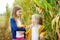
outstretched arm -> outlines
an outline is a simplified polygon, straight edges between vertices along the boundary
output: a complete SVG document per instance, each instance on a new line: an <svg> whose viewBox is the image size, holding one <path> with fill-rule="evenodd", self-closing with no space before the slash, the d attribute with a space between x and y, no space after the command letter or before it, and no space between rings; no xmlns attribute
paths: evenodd
<svg viewBox="0 0 60 40"><path fill-rule="evenodd" d="M18 28L14 19L12 17L10 20L11 28L16 31L25 31L25 28Z"/></svg>

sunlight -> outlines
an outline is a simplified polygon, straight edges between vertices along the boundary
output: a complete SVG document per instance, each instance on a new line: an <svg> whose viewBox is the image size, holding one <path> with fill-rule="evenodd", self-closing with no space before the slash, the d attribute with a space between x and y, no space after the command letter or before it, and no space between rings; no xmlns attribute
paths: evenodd
<svg viewBox="0 0 60 40"><path fill-rule="evenodd" d="M3 14L5 12L6 8L6 4L8 3L10 9L12 7L14 0L0 0L0 14Z"/></svg>

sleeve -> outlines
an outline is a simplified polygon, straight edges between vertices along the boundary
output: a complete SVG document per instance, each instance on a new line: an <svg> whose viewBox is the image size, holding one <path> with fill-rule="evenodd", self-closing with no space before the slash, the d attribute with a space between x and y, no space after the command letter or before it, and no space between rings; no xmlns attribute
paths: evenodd
<svg viewBox="0 0 60 40"><path fill-rule="evenodd" d="M26 31L25 28L18 28L14 20L12 19L10 19L11 28L16 31Z"/></svg>
<svg viewBox="0 0 60 40"><path fill-rule="evenodd" d="M39 30L40 34L40 37L42 37L46 36L47 32L48 31L44 30L45 28L42 24L39 29L40 31Z"/></svg>
<svg viewBox="0 0 60 40"><path fill-rule="evenodd" d="M45 27L42 25L40 26L39 27L38 31L39 33L39 34L43 31Z"/></svg>
<svg viewBox="0 0 60 40"><path fill-rule="evenodd" d="M44 36L48 33L45 31L43 32L41 32L40 36L43 35Z"/></svg>

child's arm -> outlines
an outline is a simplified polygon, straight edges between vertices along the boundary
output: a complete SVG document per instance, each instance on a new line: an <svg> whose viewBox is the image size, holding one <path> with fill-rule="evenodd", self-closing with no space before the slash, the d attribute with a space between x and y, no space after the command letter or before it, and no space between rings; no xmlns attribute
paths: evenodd
<svg viewBox="0 0 60 40"><path fill-rule="evenodd" d="M10 19L11 28L16 31L26 31L25 28L18 28L14 19L12 19L14 18Z"/></svg>
<svg viewBox="0 0 60 40"><path fill-rule="evenodd" d="M28 35L32 34L31 33L31 27L27 27L26 30L25 34Z"/></svg>
<svg viewBox="0 0 60 40"><path fill-rule="evenodd" d="M23 24L24 25L20 25L19 28L25 28L27 26Z"/></svg>
<svg viewBox="0 0 60 40"><path fill-rule="evenodd" d="M44 26L40 26L39 30L41 30L39 32L40 36L40 40L44 40L44 36L45 37L47 33L48 32L44 30L45 27Z"/></svg>
<svg viewBox="0 0 60 40"><path fill-rule="evenodd" d="M39 34L43 31L45 27L42 25L40 26L39 27L38 31L39 33Z"/></svg>
<svg viewBox="0 0 60 40"><path fill-rule="evenodd" d="M45 31L46 32L42 32L40 35L40 40L44 40L45 35L46 37L47 32Z"/></svg>
<svg viewBox="0 0 60 40"><path fill-rule="evenodd" d="M41 35L45 36L47 33L45 30L44 32L41 32L40 36Z"/></svg>

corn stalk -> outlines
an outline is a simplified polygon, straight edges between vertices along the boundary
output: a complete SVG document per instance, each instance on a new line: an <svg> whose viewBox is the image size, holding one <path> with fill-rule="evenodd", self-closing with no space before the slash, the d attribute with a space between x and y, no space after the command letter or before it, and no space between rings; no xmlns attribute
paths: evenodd
<svg viewBox="0 0 60 40"><path fill-rule="evenodd" d="M56 20L60 20L58 15L60 15L58 14L58 6L60 5L56 3L56 0L15 0L15 2L14 2L14 6L17 5L21 6L23 11L22 12L23 13L23 18L26 24L30 24L29 20L30 21L31 17L31 15L37 13L41 14L43 18L43 23L45 25L45 29L48 32L47 36L49 37L47 38L48 40L57 40L57 33L59 34L59 32L57 32L58 29L57 28L58 28L57 26L58 26L58 23L60 25L60 21L56 21ZM57 19L56 18L57 18ZM56 20L55 20L56 19ZM52 23L51 22L52 22ZM54 25L54 26L53 26Z"/></svg>

